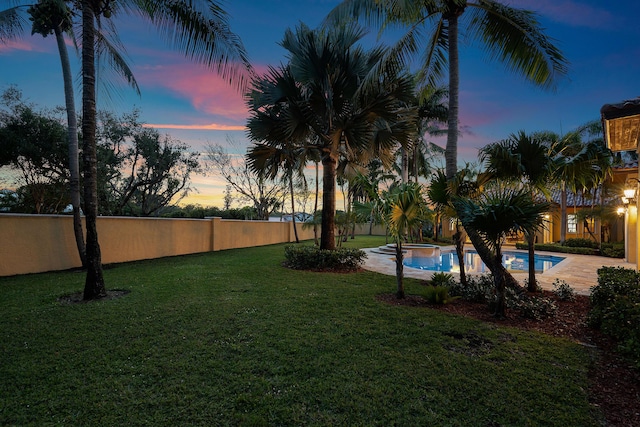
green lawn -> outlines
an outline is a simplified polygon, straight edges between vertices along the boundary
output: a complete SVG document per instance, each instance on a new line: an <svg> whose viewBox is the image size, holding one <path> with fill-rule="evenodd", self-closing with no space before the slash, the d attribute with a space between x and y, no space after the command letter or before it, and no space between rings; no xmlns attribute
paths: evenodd
<svg viewBox="0 0 640 427"><path fill-rule="evenodd" d="M591 359L586 349L567 340L495 326L422 308L388 306L375 300L377 294L395 291L395 278L367 272L352 274L328 274L294 271L283 268L283 244L132 263L104 270L108 289L130 289L130 294L118 299L85 304L63 305L56 298L82 289L85 274L76 271L0 278L0 425L158 425L329 426L599 426L600 415L587 403L587 370ZM384 238L358 237L347 246L376 246L384 243ZM424 291L418 281L406 280L407 293L418 294Z"/></svg>

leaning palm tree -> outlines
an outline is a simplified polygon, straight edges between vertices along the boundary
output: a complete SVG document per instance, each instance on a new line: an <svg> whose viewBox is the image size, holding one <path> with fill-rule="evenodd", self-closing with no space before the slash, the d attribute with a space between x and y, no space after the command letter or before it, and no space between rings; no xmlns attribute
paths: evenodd
<svg viewBox="0 0 640 427"><path fill-rule="evenodd" d="M396 268L396 278L397 286L396 297L400 299L405 297L403 269L403 263L404 257L402 243L405 238L406 233L415 226L422 220L424 203L421 193L420 185L416 183L404 183L397 187L392 196L390 210L386 219L391 234L396 244L396 254L395 258Z"/></svg>
<svg viewBox="0 0 640 427"><path fill-rule="evenodd" d="M321 249L335 250L335 231L336 181L338 162L343 158L365 164L372 158L379 158L390 164L392 149L399 144L408 144L413 131L414 112L404 107L413 95L413 80L408 76L397 73L380 75L376 85L363 86L362 82L385 52L381 47L368 52L356 44L365 33L355 26L333 28L323 31L311 30L302 23L295 31L287 30L281 44L289 53L289 63L276 68L272 67L265 76L254 80L252 89L248 95L250 115L247 125L251 139L266 144L277 144L289 140L296 144L311 145L320 153L323 170L323 199L322 208Z"/></svg>
<svg viewBox="0 0 640 427"><path fill-rule="evenodd" d="M517 72L535 84L545 88L552 88L559 77L566 73L567 67L565 58L544 33L533 12L518 9L494 0L429 0L415 1L393 0L343 0L329 15L325 21L329 24L362 18L370 25L380 26L381 30L391 26L400 26L408 30L382 60L377 70L407 63L425 43L419 78L423 83L433 84L442 77L448 64L449 100L449 110L446 152L446 176L452 179L457 169L457 156L459 97L459 60L458 37L461 26L469 37L481 43L491 58L505 62L510 70ZM375 71L370 77L374 82L376 77Z"/></svg>
<svg viewBox="0 0 640 427"><path fill-rule="evenodd" d="M493 275L496 295L494 316L501 318L505 317L505 305L506 271L502 265L502 258L501 247L507 235L516 232L524 232L541 227L543 215L549 208L549 203L535 201L527 189L519 188L497 188L483 192L479 199L465 198L456 198L453 202L457 212L474 245L480 240L483 244L476 246L478 253ZM479 249L484 247L489 251Z"/></svg>
<svg viewBox="0 0 640 427"><path fill-rule="evenodd" d="M553 177L554 163L549 144L533 135L527 135L523 130L516 134L512 134L509 138L487 145L480 150L480 157L486 167L486 171L492 179L496 179L518 184L523 184L531 193L533 198L538 195L549 199L549 185ZM524 231L528 245L529 261L528 276L528 291L535 292L537 287L534 259L535 253L535 229Z"/></svg>
<svg viewBox="0 0 640 427"><path fill-rule="evenodd" d="M459 197L475 197L479 192L484 182L483 178L477 179L477 173L468 165L455 173L453 179L447 179L445 172L442 170L437 170L431 177L430 183L427 192L427 197L434 206L437 216L441 218L446 217L455 220L455 232L452 236L454 243L458 260L460 275L460 283L465 287L467 283L464 256L464 249L465 233L453 203L454 198Z"/></svg>
<svg viewBox="0 0 640 427"><path fill-rule="evenodd" d="M101 0L81 0L75 4L81 10L82 24L82 120L84 171L84 188L86 227L86 247L87 273L84 290L84 299L96 299L106 295L96 223L98 208L97 203L96 110L96 72L95 55L96 27L113 16L125 12L144 17L154 24L158 26L174 47L183 51L190 58L208 66L228 80L241 87L245 81L245 72L251 69L243 46L238 37L229 30L226 15L217 2L213 1L161 0L153 2L134 0L121 1Z"/></svg>

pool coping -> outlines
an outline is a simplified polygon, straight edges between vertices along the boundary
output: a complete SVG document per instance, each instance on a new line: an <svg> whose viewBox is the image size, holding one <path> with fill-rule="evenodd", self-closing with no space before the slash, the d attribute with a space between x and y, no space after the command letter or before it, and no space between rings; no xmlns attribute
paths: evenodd
<svg viewBox="0 0 640 427"><path fill-rule="evenodd" d="M536 251L536 254L561 257L565 258L562 262L542 273L536 273L536 279L542 288L546 290L552 290L555 279L565 280L578 294L589 295L591 287L597 285L597 270L604 266L621 267L636 270L636 265L620 259L589 255L581 255L544 251ZM368 254L363 265L364 269L388 275L395 276L395 259L393 255L376 252L376 248L363 249ZM437 271L423 270L404 266L404 277L427 280ZM513 277L523 285L528 276L528 272L512 273ZM526 253L526 251L517 249L513 246L504 246L503 250ZM442 251L455 250L454 246L441 246ZM485 274L487 273L468 273L472 275ZM458 277L460 273L450 273Z"/></svg>

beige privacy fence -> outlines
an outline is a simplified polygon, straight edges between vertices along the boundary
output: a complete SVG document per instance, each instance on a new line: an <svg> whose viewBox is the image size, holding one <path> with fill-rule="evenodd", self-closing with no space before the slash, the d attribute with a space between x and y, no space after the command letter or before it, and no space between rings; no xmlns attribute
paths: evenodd
<svg viewBox="0 0 640 427"><path fill-rule="evenodd" d="M191 219L138 218L130 217L98 217L97 226L103 263L107 264L188 254L289 242L295 242L293 224L289 222L226 220L219 218ZM26 215L0 214L0 276L5 276L76 268L81 266L74 237L72 217L57 215ZM300 240L313 239L313 229L296 224Z"/></svg>

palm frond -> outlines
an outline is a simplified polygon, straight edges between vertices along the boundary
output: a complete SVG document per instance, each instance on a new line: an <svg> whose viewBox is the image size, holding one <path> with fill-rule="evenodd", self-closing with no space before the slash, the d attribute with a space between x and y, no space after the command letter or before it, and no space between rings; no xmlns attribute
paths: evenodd
<svg viewBox="0 0 640 427"><path fill-rule="evenodd" d="M497 59L507 64L509 70L520 74L537 85L547 88L554 88L558 81L568 72L568 62L550 38L545 35L534 13L529 11L515 8L494 0L488 0L476 3L469 10L470 18L469 30L473 37L482 41L486 51L492 59Z"/></svg>

